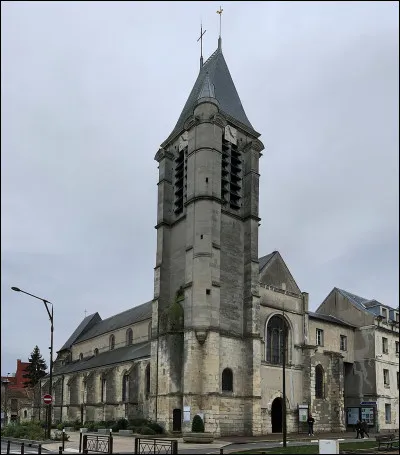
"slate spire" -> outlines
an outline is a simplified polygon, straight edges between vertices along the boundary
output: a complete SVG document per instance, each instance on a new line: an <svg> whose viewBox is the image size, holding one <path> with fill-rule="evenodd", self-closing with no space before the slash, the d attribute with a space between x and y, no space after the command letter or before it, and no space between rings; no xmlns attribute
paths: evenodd
<svg viewBox="0 0 400 455"><path fill-rule="evenodd" d="M222 114L227 116L231 121L236 122L244 127L257 137L260 135L255 131L247 117L238 94L227 65L222 51L220 38L219 37L217 50L206 60L201 68L196 81L187 100L176 125L171 134L165 142L166 143L171 139L182 131L185 121L192 115L197 104L198 99L208 93L217 100Z"/></svg>

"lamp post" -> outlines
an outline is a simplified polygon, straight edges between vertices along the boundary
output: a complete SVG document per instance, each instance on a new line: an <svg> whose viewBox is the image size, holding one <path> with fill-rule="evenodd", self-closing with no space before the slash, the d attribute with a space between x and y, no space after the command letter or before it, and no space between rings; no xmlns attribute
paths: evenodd
<svg viewBox="0 0 400 455"><path fill-rule="evenodd" d="M283 447L287 447L287 427L286 404L286 329L285 312L283 308L282 313L282 325L283 341L282 364L282 394L283 398L282 409L282 427L283 443Z"/></svg>
<svg viewBox="0 0 400 455"><path fill-rule="evenodd" d="M54 323L54 319L53 304L49 301L43 298L34 295L20 289L16 287L11 287L12 291L21 292L39 300L41 300L44 304L50 320L51 326L50 362L49 369L49 394L52 395L52 387L53 365L53 341ZM51 436L52 409L52 403L48 404L47 425L47 436L50 440ZM51 312L49 309L48 304L52 305L51 306Z"/></svg>

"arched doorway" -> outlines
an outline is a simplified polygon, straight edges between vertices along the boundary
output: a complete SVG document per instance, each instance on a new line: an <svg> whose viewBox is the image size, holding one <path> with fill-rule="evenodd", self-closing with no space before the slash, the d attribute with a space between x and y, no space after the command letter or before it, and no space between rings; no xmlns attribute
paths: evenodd
<svg viewBox="0 0 400 455"><path fill-rule="evenodd" d="M278 397L277 396L272 403L271 410L271 414L272 432L275 433L281 433L282 431L282 398Z"/></svg>
<svg viewBox="0 0 400 455"><path fill-rule="evenodd" d="M182 421L182 414L181 409L174 409L173 412L173 432L179 432L181 431Z"/></svg>

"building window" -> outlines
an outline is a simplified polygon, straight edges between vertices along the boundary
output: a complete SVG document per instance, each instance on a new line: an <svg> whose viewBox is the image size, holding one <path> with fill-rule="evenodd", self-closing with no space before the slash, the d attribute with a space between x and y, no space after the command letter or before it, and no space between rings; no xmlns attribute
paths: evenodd
<svg viewBox="0 0 400 455"><path fill-rule="evenodd" d="M106 400L106 390L107 382L105 378L101 378L101 402L105 402Z"/></svg>
<svg viewBox="0 0 400 455"><path fill-rule="evenodd" d="M389 404L385 404L385 423L391 423L391 405Z"/></svg>
<svg viewBox="0 0 400 455"><path fill-rule="evenodd" d="M389 386L390 384L389 370L388 369L384 369L383 372L384 380L384 384L385 386Z"/></svg>
<svg viewBox="0 0 400 455"><path fill-rule="evenodd" d="M79 360L83 360L83 353L80 353L79 356Z"/></svg>
<svg viewBox="0 0 400 455"><path fill-rule="evenodd" d="M129 328L126 332L126 344L127 346L132 345L133 341L133 332L131 328Z"/></svg>
<svg viewBox="0 0 400 455"><path fill-rule="evenodd" d="M150 393L150 364L148 364L146 368L145 374L146 378L146 395L149 395Z"/></svg>
<svg viewBox="0 0 400 455"><path fill-rule="evenodd" d="M316 342L317 346L323 346L324 344L324 331L322 329L318 329L317 327L316 332Z"/></svg>
<svg viewBox="0 0 400 455"><path fill-rule="evenodd" d="M386 308L382 308L382 315L383 319L387 320L387 310Z"/></svg>
<svg viewBox="0 0 400 455"><path fill-rule="evenodd" d="M343 351L347 351L347 336L341 335L340 336L340 350Z"/></svg>
<svg viewBox="0 0 400 455"><path fill-rule="evenodd" d="M315 368L315 397L320 399L324 398L324 371L322 366L318 364Z"/></svg>
<svg viewBox="0 0 400 455"><path fill-rule="evenodd" d="M122 385L122 401L126 402L127 400L128 402L129 381L129 376L128 374L124 374L123 376Z"/></svg>
<svg viewBox="0 0 400 455"><path fill-rule="evenodd" d="M283 348L284 344L283 331L285 331L285 345L286 363L288 363L288 334L289 330L287 322L279 315L275 315L270 318L267 325L266 355L266 361L275 364L282 364L283 360Z"/></svg>
<svg viewBox="0 0 400 455"><path fill-rule="evenodd" d="M231 369L227 368L225 368L222 373L222 391L225 392L233 392L233 374Z"/></svg>
<svg viewBox="0 0 400 455"><path fill-rule="evenodd" d="M382 337L382 352L386 354L388 353L388 339L384 337Z"/></svg>
<svg viewBox="0 0 400 455"><path fill-rule="evenodd" d="M28 414L26 409L25 411L24 409L24 418L26 419Z"/></svg>
<svg viewBox="0 0 400 455"><path fill-rule="evenodd" d="M100 353L99 352L98 348L95 348L94 351L94 356L96 356Z"/></svg>
<svg viewBox="0 0 400 455"><path fill-rule="evenodd" d="M399 341L395 341L395 350L396 354L399 354Z"/></svg>
<svg viewBox="0 0 400 455"><path fill-rule="evenodd" d="M111 335L109 339L109 348L110 350L114 350L115 346L115 336L113 335Z"/></svg>
<svg viewBox="0 0 400 455"><path fill-rule="evenodd" d="M188 146L182 145L175 158L174 163L174 194L175 198L174 203L174 212L177 216L183 212L184 202L186 202L187 192L187 154Z"/></svg>

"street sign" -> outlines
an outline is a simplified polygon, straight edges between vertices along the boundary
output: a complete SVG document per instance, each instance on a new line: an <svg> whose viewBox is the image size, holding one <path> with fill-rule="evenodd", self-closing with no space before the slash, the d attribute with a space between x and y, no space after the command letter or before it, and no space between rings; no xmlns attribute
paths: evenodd
<svg viewBox="0 0 400 455"><path fill-rule="evenodd" d="M48 394L45 394L43 397L43 402L46 404L51 404L53 400L53 399L52 395Z"/></svg>
<svg viewBox="0 0 400 455"><path fill-rule="evenodd" d="M376 401L364 401L366 402L361 402L360 405L363 406L376 406Z"/></svg>

